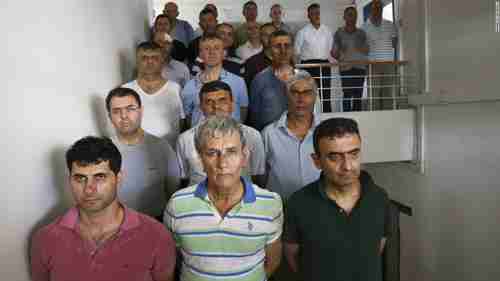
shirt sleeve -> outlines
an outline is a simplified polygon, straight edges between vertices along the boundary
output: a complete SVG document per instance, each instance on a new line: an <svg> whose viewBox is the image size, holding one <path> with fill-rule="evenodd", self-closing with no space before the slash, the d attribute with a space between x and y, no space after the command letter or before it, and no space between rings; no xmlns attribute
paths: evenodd
<svg viewBox="0 0 500 281"><path fill-rule="evenodd" d="M184 149L184 139L185 135L181 135L178 139L177 141L176 148L176 152L177 160L179 168L179 173L181 178L187 178L186 168L187 170L189 165Z"/></svg>
<svg viewBox="0 0 500 281"><path fill-rule="evenodd" d="M181 94L181 98L183 107L184 115L187 116L192 116L194 109L194 97L193 97L195 90L194 91L195 86L193 80L190 80L186 85L182 91Z"/></svg>
<svg viewBox="0 0 500 281"><path fill-rule="evenodd" d="M295 39L294 48L295 55L299 57L300 59L302 47L304 39L304 29L301 29L297 34Z"/></svg>
<svg viewBox="0 0 500 281"><path fill-rule="evenodd" d="M30 251L31 261L31 277L33 281L49 281L50 273L47 264L47 259L44 251L43 250L43 240L41 232L37 232L33 237Z"/></svg>
<svg viewBox="0 0 500 281"><path fill-rule="evenodd" d="M261 106L261 94L259 91L259 82L257 79L257 75L253 80L250 85L250 93L248 111L249 118L248 116L249 124L253 127L259 130L259 112L262 107Z"/></svg>
<svg viewBox="0 0 500 281"><path fill-rule="evenodd" d="M181 87L178 83L174 82L175 87L172 87L176 90L174 90L175 96L176 97L179 108L179 118L181 119L185 119L186 115L185 116L185 111L183 105L183 103L181 95Z"/></svg>
<svg viewBox="0 0 500 281"><path fill-rule="evenodd" d="M248 107L249 105L249 101L247 89L246 85L242 77L236 76L236 81L237 81L235 86L237 87L236 91L238 92L239 100L239 106L242 107Z"/></svg>
<svg viewBox="0 0 500 281"><path fill-rule="evenodd" d="M250 152L249 167L250 165L250 175L263 175L265 172L265 154L263 141L261 136L256 130L252 129L249 133L253 139L253 145Z"/></svg>
<svg viewBox="0 0 500 281"><path fill-rule="evenodd" d="M163 228L159 228L157 240L157 245L154 257L152 271L153 280L163 280L165 275L172 276L175 267L176 259L176 253L175 244L170 234L167 230Z"/></svg>
<svg viewBox="0 0 500 281"><path fill-rule="evenodd" d="M274 193L276 207L273 219L273 230L266 244L268 245L274 242L281 237L283 230L284 214L283 210L283 206L281 198L277 193Z"/></svg>

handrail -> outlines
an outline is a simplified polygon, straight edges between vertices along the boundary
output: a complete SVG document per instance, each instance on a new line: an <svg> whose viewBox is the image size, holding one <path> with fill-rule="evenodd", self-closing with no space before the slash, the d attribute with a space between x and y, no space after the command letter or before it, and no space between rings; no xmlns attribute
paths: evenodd
<svg viewBox="0 0 500 281"><path fill-rule="evenodd" d="M299 67L307 68L318 67L331 67L335 66L354 65L403 65L407 65L409 62L405 60L391 61L378 61L364 60L361 60L357 61L346 61L342 62L324 63L313 63L297 64L294 66Z"/></svg>

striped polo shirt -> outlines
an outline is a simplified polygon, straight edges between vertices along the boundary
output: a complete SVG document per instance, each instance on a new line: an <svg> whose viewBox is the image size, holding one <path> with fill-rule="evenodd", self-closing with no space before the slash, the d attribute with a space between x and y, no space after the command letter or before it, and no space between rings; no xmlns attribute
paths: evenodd
<svg viewBox="0 0 500 281"><path fill-rule="evenodd" d="M367 19L362 28L366 32L369 48L369 55L368 53L369 60L378 61L390 61L394 60L394 49L392 43L392 38L397 37L397 33L396 26L392 22L382 19L380 25L376 25L372 23L370 19Z"/></svg>
<svg viewBox="0 0 500 281"><path fill-rule="evenodd" d="M198 281L211 280L239 280L258 281L267 280L264 268L265 252L265 246L280 238L282 232L283 216L282 200L278 194L260 188L243 178L244 192L243 199L222 218L209 197L207 191L207 180L179 191L174 194L167 205L165 212L164 222L173 234L178 247L183 257L181 280L185 281L190 280Z"/></svg>

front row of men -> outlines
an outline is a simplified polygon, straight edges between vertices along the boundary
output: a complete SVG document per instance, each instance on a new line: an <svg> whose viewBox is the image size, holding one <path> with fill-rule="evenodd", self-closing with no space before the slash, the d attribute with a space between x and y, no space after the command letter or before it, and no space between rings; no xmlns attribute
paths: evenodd
<svg viewBox="0 0 500 281"><path fill-rule="evenodd" d="M387 217L388 195L360 170L361 140L356 122L350 119L334 118L320 122L313 112L317 91L314 81L307 75L297 72L288 82L289 107L282 117L263 131L264 145L256 131L231 118L233 102L230 88L222 81L207 82L199 92L204 119L198 126L180 136L177 151L181 164L181 175L191 186L175 191L164 188L172 184L169 178L175 178L176 170L157 163L172 163L172 150L168 143L157 139L140 128L143 110L139 96L129 89L118 88L110 92L106 101L108 112L116 131L113 141L106 138L86 137L73 144L66 154L71 190L76 204L64 215L36 232L32 240L31 255L32 277L34 281L63 280L173 280L177 251L182 257L180 280L267 280L280 264L283 249L291 270L299 273L302 280L381 280L381 254L389 234ZM159 217L166 198L170 198L164 211L163 225L140 212Z"/></svg>

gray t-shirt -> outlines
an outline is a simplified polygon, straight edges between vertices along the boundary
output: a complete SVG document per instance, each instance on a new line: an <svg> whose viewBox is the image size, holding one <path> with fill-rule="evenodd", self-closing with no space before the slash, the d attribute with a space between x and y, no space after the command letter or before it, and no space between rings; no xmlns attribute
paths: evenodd
<svg viewBox="0 0 500 281"><path fill-rule="evenodd" d="M129 145L120 143L116 135L111 138L122 155L122 171L124 176L121 185L118 189L118 197L126 206L153 217L161 215L169 196L175 192L180 180L180 174L175 152L167 141L145 132L143 142L136 145Z"/></svg>
<svg viewBox="0 0 500 281"><path fill-rule="evenodd" d="M368 59L367 54L353 50L356 48L368 48L367 37L365 31L361 29L357 29L353 32L348 32L342 27L337 30L334 35L334 42L332 48L339 50L340 54L340 62L357 61L363 61ZM357 68L366 69L366 65L355 65L352 67ZM350 70L350 67L345 68ZM344 67L341 68L344 70Z"/></svg>

